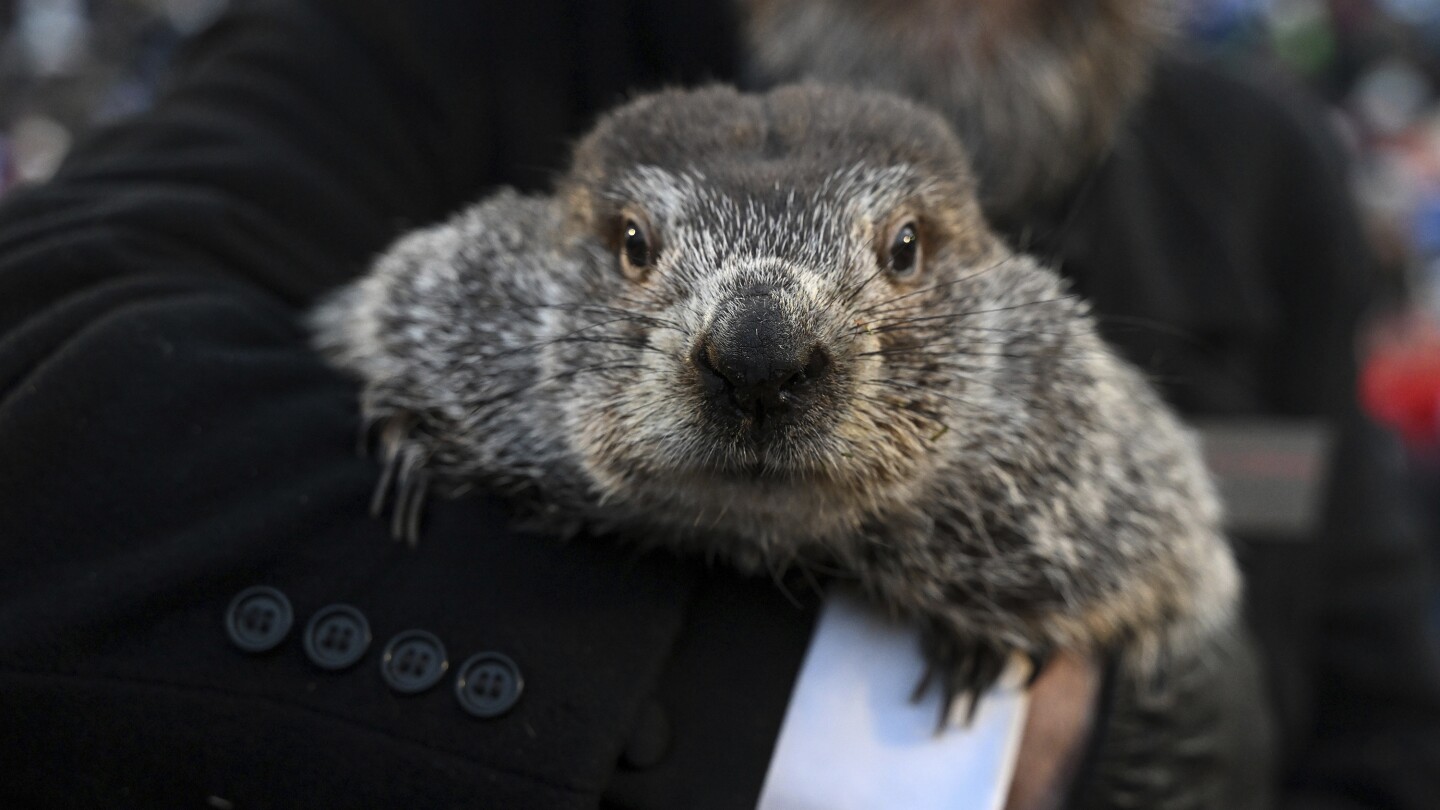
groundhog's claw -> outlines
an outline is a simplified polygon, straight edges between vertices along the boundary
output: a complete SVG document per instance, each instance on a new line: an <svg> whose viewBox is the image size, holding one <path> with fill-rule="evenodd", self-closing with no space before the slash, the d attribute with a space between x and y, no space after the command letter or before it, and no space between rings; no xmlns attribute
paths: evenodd
<svg viewBox="0 0 1440 810"><path fill-rule="evenodd" d="M1000 679L1014 651L985 640L961 638L947 628L932 626L922 633L922 652L926 661L926 669L911 696L912 702L918 702L932 686L938 684L942 698L936 730L937 735L944 731L954 716L957 701L965 700L964 724L968 726L974 719L980 700ZM1052 655L1048 649L1021 652L1029 659L1031 670L1025 685L1028 689L1043 670Z"/></svg>
<svg viewBox="0 0 1440 810"><path fill-rule="evenodd" d="M377 447L382 465L381 475L371 499L370 511L371 517L382 518L392 489L396 497L390 514L391 535L396 540L404 540L413 548L418 542L423 511L430 484L430 474L423 468L424 451L409 438L413 420L409 415L396 415L366 424L362 429L362 448L368 451L372 438Z"/></svg>

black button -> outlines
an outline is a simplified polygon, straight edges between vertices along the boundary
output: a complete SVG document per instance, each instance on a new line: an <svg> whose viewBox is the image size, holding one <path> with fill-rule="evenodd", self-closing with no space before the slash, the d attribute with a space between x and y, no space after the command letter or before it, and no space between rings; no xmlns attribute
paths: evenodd
<svg viewBox="0 0 1440 810"><path fill-rule="evenodd" d="M394 636L386 645L382 654L380 666L382 678L391 689L404 694L415 694L431 688L441 679L448 668L447 654L444 645L434 634L421 630L408 630Z"/></svg>
<svg viewBox="0 0 1440 810"><path fill-rule="evenodd" d="M235 645L246 652L259 653L273 649L281 643L293 625L293 612L291 604L285 595L276 589L265 586L253 586L242 591L234 597L228 607L225 619L225 627L230 638Z"/></svg>
<svg viewBox="0 0 1440 810"><path fill-rule="evenodd" d="M644 769L653 767L661 762L670 747L671 733L668 717L661 705L656 700L648 700L641 707L629 739L623 753L624 764L633 769Z"/></svg>
<svg viewBox="0 0 1440 810"><path fill-rule="evenodd" d="M307 625L303 641L306 654L315 665L327 670L342 670L358 662L368 648L371 638L368 622L359 610L349 605L333 604L320 609L311 619Z"/></svg>
<svg viewBox="0 0 1440 810"><path fill-rule="evenodd" d="M512 708L518 700L523 689L523 679L517 665L505 655L493 652L482 652L471 657L461 666L456 684L456 694L461 705L468 713L481 718L492 718L503 714Z"/></svg>

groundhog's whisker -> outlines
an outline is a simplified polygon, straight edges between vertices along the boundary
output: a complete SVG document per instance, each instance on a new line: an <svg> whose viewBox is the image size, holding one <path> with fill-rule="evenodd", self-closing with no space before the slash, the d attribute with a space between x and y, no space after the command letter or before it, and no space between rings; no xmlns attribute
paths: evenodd
<svg viewBox="0 0 1440 810"><path fill-rule="evenodd" d="M867 277L861 282L850 289L841 293L841 298L842 302L846 307L853 303L863 290L877 278L883 275L887 272L887 266L881 265L876 271Z"/></svg>
<svg viewBox="0 0 1440 810"><path fill-rule="evenodd" d="M884 415L892 418L897 407L903 412L907 425L919 434L923 434L933 440L950 432L950 425L939 414L911 401L892 401L874 396L860 396L860 399L866 399L874 404L884 406Z"/></svg>
<svg viewBox="0 0 1440 810"><path fill-rule="evenodd" d="M1055 337L1066 338L1082 336L1100 336L1097 330L1080 329L1064 332L1055 332L1031 329L994 327L960 324L953 324L946 327L947 332L957 331L972 332L991 332L1009 335ZM865 328L852 330L851 334L857 334L862 332L873 331L879 327L873 327L867 324Z"/></svg>
<svg viewBox="0 0 1440 810"><path fill-rule="evenodd" d="M586 331L618 323L634 321L631 317L618 317L605 321L588 324L553 338L545 340L505 349L491 354L490 358L499 358L532 351L557 343L570 342L572 338L576 338ZM582 339L575 342L587 342ZM594 342L603 342L599 339Z"/></svg>
<svg viewBox="0 0 1440 810"><path fill-rule="evenodd" d="M931 387L902 382L896 380L876 379L869 381L874 384L897 388L922 392L928 397L934 397L947 400L972 409L988 413L990 411L977 403L963 398L957 395L942 393Z"/></svg>
<svg viewBox="0 0 1440 810"><path fill-rule="evenodd" d="M487 309L475 310L479 312L519 312L535 310L554 310L564 312L583 312L614 316L618 320L627 320L644 323L651 326L685 332L684 328L676 322L621 307L581 303L527 303ZM620 299L633 305L637 310L646 306L644 302Z"/></svg>
<svg viewBox="0 0 1440 810"><path fill-rule="evenodd" d="M1104 324L1122 326L1165 335L1179 339L1192 346L1199 347L1204 345L1200 337L1193 331L1154 319L1126 316L1096 314L1091 317Z"/></svg>
<svg viewBox="0 0 1440 810"><path fill-rule="evenodd" d="M908 400L902 401L887 399L878 396L857 393L852 396L856 399L865 401L880 407L881 415L890 415L898 407L907 413L928 421L941 428L945 428L945 422L943 418L932 410L923 407L920 403Z"/></svg>
<svg viewBox="0 0 1440 810"><path fill-rule="evenodd" d="M1029 353L982 351L966 349L947 349L942 346L932 346L927 343L914 346L888 348L857 353L855 357L879 356L922 357L933 357L939 359L949 359L957 356L974 358L989 357L1036 361L1047 357L1060 358L1105 357L1100 351L1066 346L1054 346L1044 347ZM978 370L988 369L988 366L974 366Z"/></svg>
<svg viewBox="0 0 1440 810"><path fill-rule="evenodd" d="M936 372L952 372L975 373L982 375L996 372L993 365L976 365L976 363L959 363L932 357L908 357L913 362L905 363L888 362L889 367L899 369L936 370ZM1007 377L1014 379L1043 379L1043 374L1037 369L1007 369Z"/></svg>
<svg viewBox="0 0 1440 810"><path fill-rule="evenodd" d="M1009 256L959 278L922 288L878 302L867 307L855 311L857 315L873 313L897 302L945 288L970 281L984 274L1015 260L1016 256ZM927 306L923 302L886 311L897 311L904 309Z"/></svg>
<svg viewBox="0 0 1440 810"><path fill-rule="evenodd" d="M907 364L896 363L891 366L919 371L932 371L938 374L942 374L949 379L959 380L963 382L983 385L1003 394L1013 394L1014 392L996 383L965 373L967 371L984 371L985 369L973 367L941 363Z"/></svg>
<svg viewBox="0 0 1440 810"><path fill-rule="evenodd" d="M901 326L924 322L942 321L952 319L960 319L977 315L1008 311L1078 299L1074 293L1058 296L1033 300L1005 306L992 308L960 311L936 315L907 317L902 319L886 319L881 326L869 326L868 331L883 331L895 328L896 324Z"/></svg>
<svg viewBox="0 0 1440 810"><path fill-rule="evenodd" d="M632 364L603 364L577 368L538 378L515 388L509 389L477 402L467 416L472 417L479 415L482 409L511 399L516 396L527 393L544 384L574 377L581 374L611 371L645 369L646 365Z"/></svg>
<svg viewBox="0 0 1440 810"><path fill-rule="evenodd" d="M647 352L660 355L664 357L672 357L671 353L651 345L644 339L630 339L605 335L566 335L531 344L506 351L530 351L559 344L596 345L611 345L642 352Z"/></svg>

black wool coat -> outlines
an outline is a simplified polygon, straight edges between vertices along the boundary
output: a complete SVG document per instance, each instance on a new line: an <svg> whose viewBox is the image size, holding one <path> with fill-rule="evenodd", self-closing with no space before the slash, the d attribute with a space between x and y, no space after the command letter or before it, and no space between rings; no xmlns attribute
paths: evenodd
<svg viewBox="0 0 1440 810"><path fill-rule="evenodd" d="M668 555L640 555L605 537L566 545L514 531L501 505L483 496L433 503L419 549L398 547L366 513L378 466L355 454L356 389L312 354L299 315L326 291L353 277L400 231L435 220L497 185L543 188L592 117L635 89L733 78L739 50L728 5L637 0L487 4L450 0L247 2L199 40L158 108L88 139L49 184L10 196L0 207L0 806L392 806L731 808L753 805L815 615L814 599ZM1107 164L1064 211L1013 228L1018 241L1053 255L1117 327L1112 337L1191 414L1340 414L1351 399L1348 336L1367 286L1363 252L1337 164L1313 112L1261 85L1175 61ZM1391 525L1389 470L1357 419L1348 418L1324 536L1285 544L1257 538L1242 547L1272 707L1238 723L1237 739L1278 739L1280 795L1295 808L1428 807L1440 789L1440 697L1420 613L1426 593L1415 540ZM1185 338L1121 326L1139 321L1176 325Z"/></svg>

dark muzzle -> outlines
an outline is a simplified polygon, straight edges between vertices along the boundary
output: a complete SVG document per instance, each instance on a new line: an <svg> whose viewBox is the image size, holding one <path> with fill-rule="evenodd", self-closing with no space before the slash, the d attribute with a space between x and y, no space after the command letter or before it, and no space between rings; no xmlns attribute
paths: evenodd
<svg viewBox="0 0 1440 810"><path fill-rule="evenodd" d="M708 393L719 406L747 422L756 435L763 436L809 407L816 384L827 372L831 359L806 328L787 313L781 303L781 292L773 285L757 285L743 290L722 308L707 334L699 341L692 359Z"/></svg>

